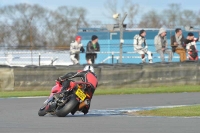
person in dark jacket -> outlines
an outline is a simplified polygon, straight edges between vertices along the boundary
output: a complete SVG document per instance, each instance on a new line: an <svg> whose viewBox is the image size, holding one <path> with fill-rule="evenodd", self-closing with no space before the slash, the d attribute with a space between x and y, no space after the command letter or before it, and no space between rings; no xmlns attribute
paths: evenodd
<svg viewBox="0 0 200 133"><path fill-rule="evenodd" d="M97 53L94 52L99 52L100 50L100 46L98 42L98 37L95 35L93 35L91 39L92 40L88 42L87 47L86 59L88 64L94 64L95 62L96 57L97 59Z"/></svg>
<svg viewBox="0 0 200 133"><path fill-rule="evenodd" d="M171 42L172 52L177 52L175 53L179 54L180 58L181 63L182 62L186 60L187 59L186 55L186 51L184 43L185 39L183 35L182 34L182 30L179 28L178 27L175 31L175 35L171 36Z"/></svg>

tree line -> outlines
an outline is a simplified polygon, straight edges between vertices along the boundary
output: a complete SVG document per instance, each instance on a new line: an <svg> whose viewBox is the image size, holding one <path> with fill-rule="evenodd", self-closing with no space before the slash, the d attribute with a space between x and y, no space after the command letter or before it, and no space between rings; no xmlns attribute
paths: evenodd
<svg viewBox="0 0 200 133"><path fill-rule="evenodd" d="M100 27L104 27L103 21L97 20L92 20L88 21L86 18L88 14L87 9L80 7L71 7L65 6L59 7L55 10L51 10L36 4L32 5L23 3L22 4L8 5L0 7L0 41L1 47L16 49L39 48L39 49L48 48L56 49L59 48L68 47L70 43L74 38L77 32L79 27L93 27L98 25ZM122 5L121 10L118 10L117 0L110 0L105 3L105 7L104 11L105 17L111 17L114 13L121 12L123 15L126 11L128 13L127 20L128 24L128 28L159 28L163 26L167 26L169 28L173 28L177 26L194 25L200 27L200 11L186 10L182 10L180 5L174 3L167 6L169 7L165 9L161 12L157 12L155 9L147 12L148 13L140 14L140 5L134 3L130 0L125 0L124 5ZM140 15L141 16L141 20L136 18ZM116 23L115 19L113 23Z"/></svg>
<svg viewBox="0 0 200 133"><path fill-rule="evenodd" d="M0 42L1 46L7 47L18 48L26 48L30 47L39 48L47 47L52 48L69 45L69 43L74 37L80 25L86 27L90 24L86 20L87 10L83 8L71 7L64 6L60 7L53 11L45 8L39 5L19 4L6 6L0 8L0 26L1 30L0 35Z"/></svg>
<svg viewBox="0 0 200 133"><path fill-rule="evenodd" d="M188 25L200 27L200 10L194 10L182 9L181 5L176 3L172 3L168 5L166 9L165 8L161 11L157 11L156 9L153 9L144 13L142 12L146 10L141 9L140 5L136 4L131 0L124 0L124 5L121 6L121 8L118 8L118 1L116 0L109 0L109 1L105 3L105 7L107 14L108 12L107 16L112 16L112 14L120 12L122 13L122 16L126 11L128 14L128 27L131 28L161 28L159 27L165 26L168 28L174 28L178 26L186 26ZM141 16L141 19L137 19L138 16Z"/></svg>

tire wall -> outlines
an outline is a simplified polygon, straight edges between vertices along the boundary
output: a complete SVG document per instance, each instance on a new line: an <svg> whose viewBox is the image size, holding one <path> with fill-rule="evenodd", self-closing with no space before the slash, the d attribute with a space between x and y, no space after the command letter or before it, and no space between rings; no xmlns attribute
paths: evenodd
<svg viewBox="0 0 200 133"><path fill-rule="evenodd" d="M200 66L198 62L185 62L183 63L178 63L160 64L162 63L140 65L136 64L126 64L106 65L108 64L95 65L95 71L97 75L99 80L99 84L98 89L121 88L131 88L150 87L163 86L186 85L200 85ZM0 80L1 90L49 90L55 85L55 81L58 77L63 75L69 72L77 72L75 71L80 70L85 66L65 66L67 67L59 66L45 66L39 67L35 66L23 67L12 67L0 66ZM75 80L80 80L79 78Z"/></svg>
<svg viewBox="0 0 200 133"><path fill-rule="evenodd" d="M14 90L14 69L7 66L0 66L0 90L2 91L6 90L7 91Z"/></svg>

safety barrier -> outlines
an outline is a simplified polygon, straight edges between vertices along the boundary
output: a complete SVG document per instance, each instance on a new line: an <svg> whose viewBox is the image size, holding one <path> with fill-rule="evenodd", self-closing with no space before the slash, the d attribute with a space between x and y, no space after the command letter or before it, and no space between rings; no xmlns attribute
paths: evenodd
<svg viewBox="0 0 200 133"><path fill-rule="evenodd" d="M97 74L99 80L99 84L98 89L121 88L127 88L148 87L163 86L186 85L200 85L200 66L199 62L191 62L187 62L179 63L165 63L143 64L117 64L113 65L109 64L104 64L94 65L96 74ZM73 66L37 66L15 67L1 66L0 71L1 75L0 76L1 86L0 90L50 90L55 83L54 81L60 76L65 74L69 72L74 72L83 68L85 66L79 65ZM80 80L79 78L75 80Z"/></svg>

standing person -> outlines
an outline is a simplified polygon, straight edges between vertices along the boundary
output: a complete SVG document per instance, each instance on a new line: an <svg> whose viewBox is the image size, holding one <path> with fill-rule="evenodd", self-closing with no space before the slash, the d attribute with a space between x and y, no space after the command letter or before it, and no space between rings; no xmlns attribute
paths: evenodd
<svg viewBox="0 0 200 133"><path fill-rule="evenodd" d="M147 46L145 37L146 35L146 31L144 30L140 30L139 35L138 34L134 36L134 51L141 55L142 63L145 63L146 61L145 54L146 54L148 55L149 63L153 63L152 60L152 55L151 51L148 51L148 46Z"/></svg>
<svg viewBox="0 0 200 133"><path fill-rule="evenodd" d="M171 40L172 52L177 52L175 53L179 54L180 58L181 63L182 62L186 60L187 59L186 54L186 50L184 44L185 39L183 35L182 34L182 30L179 28L178 27L175 31L175 35L171 36Z"/></svg>
<svg viewBox="0 0 200 133"><path fill-rule="evenodd" d="M76 42L72 42L70 45L70 55L71 61L72 61L74 65L79 64L79 57L80 59L79 55L80 51L83 53L85 51L82 44L81 43L81 38L82 40L81 36L76 36L75 41Z"/></svg>
<svg viewBox="0 0 200 133"><path fill-rule="evenodd" d="M98 37L95 35L93 35L91 39L92 40L88 42L87 47L86 59L88 64L94 64L95 62L96 57L97 59L97 53L94 53L100 51L100 46L98 42Z"/></svg>
<svg viewBox="0 0 200 133"><path fill-rule="evenodd" d="M172 58L173 54L171 50L167 48L167 44L166 33L167 35L166 29L162 28L160 28L158 35L155 36L154 40L156 51L156 52L160 54L161 61L164 62L165 62L164 54L168 54L169 58L168 56L168 61L171 62L172 60Z"/></svg>

